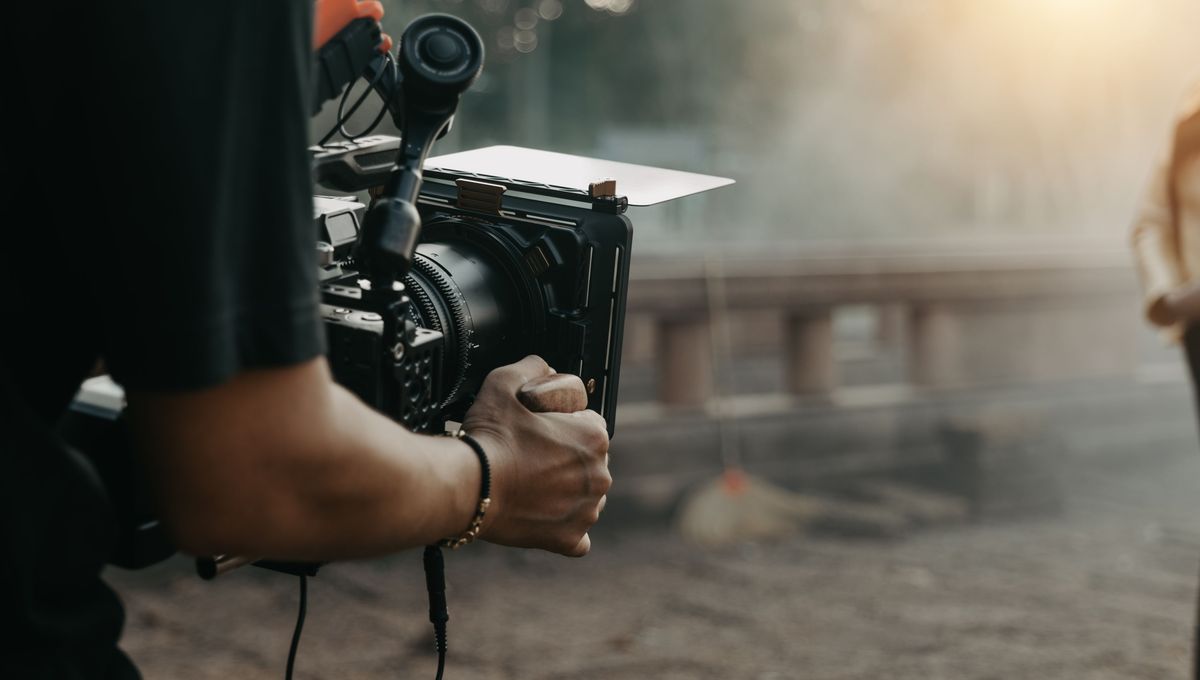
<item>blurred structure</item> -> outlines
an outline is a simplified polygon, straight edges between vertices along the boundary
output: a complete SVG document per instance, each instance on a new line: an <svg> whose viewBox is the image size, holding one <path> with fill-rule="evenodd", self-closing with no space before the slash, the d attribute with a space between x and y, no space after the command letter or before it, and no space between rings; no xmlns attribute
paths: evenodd
<svg viewBox="0 0 1200 680"><path fill-rule="evenodd" d="M1056 508L1060 461L1073 452L1132 456L1193 440L1188 422L1154 423L1156 402L1184 398L1177 358L1138 327L1135 283L1124 241L1130 218L1183 87L1200 69L1200 5L1190 0L1021 0L988 4L969 0L767 0L749 3L708 0L414 0L392 3L385 20L394 34L414 14L433 10L461 14L479 27L490 49L485 77L466 98L443 152L500 142L734 176L737 187L639 213L614 470L636 516L668 512L684 489L718 471L708 324L699 264L715 248L724 254L736 357L730 376L739 391L721 411L732 414L749 470L798 488L841 489L855 479L898 479L970 496L976 510Z"/></svg>
<svg viewBox="0 0 1200 680"><path fill-rule="evenodd" d="M1147 423L1152 402L1179 400L1185 384L1169 374L1175 358L1155 347L1135 323L1138 300L1126 252L1062 247L1005 251L993 244L965 250L932 244L916 250L850 251L730 258L725 266L738 360L732 369L738 394L722 404L722 413L733 414L749 470L801 488L838 492L863 480L891 479L968 497L977 515L1054 510L1060 505L1057 483L1065 455L1142 455L1144 447L1172 452L1194 436L1186 421ZM644 258L632 284L618 439L614 443L616 475L641 512L667 511L683 489L719 469L718 443L708 417L712 392L708 323L699 261ZM1134 431L1141 437L1134 451L1128 437L1112 436Z"/></svg>

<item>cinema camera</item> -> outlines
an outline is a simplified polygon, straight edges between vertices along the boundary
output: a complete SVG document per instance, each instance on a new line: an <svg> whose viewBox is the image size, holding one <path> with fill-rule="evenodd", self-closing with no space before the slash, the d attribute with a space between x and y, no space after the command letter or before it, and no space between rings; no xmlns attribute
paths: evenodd
<svg viewBox="0 0 1200 680"><path fill-rule="evenodd" d="M632 234L627 207L651 205L733 183L729 179L500 145L428 159L432 144L449 130L459 99L483 69L483 46L473 27L449 15L428 15L414 20L404 31L395 55L380 51L380 28L372 18L355 19L319 50L313 110L341 94L337 125L311 152L316 183L339 193L370 192L369 207L348 196L318 196L313 200L323 317L327 333L328 360L336 380L376 409L415 431L439 433L463 416L488 372L530 354L540 355L555 369L580 376L588 394L588 407L604 416L610 436L614 433ZM135 482L136 470L112 471L128 464L112 434L96 427L96 421L118 421L124 404L120 387L103 377L87 381L76 399L67 436L96 461L124 521L113 563L130 568L148 566L174 553ZM207 578L249 562L293 574L314 575L316 566L223 556L198 560L200 573ZM372 92L384 101L377 119L361 136L346 134L344 122ZM371 135L371 130L388 112L402 136ZM348 112L343 113L354 80L362 77L369 85Z"/></svg>
<svg viewBox="0 0 1200 680"><path fill-rule="evenodd" d="M424 155L453 112L439 106L431 115L428 100L449 101L451 92L429 96L447 85L423 70L422 54L457 54L454 99L479 63L473 41L434 43L447 34L459 40L466 25L443 18L418 20L401 39L402 88L412 87L415 73L422 79L419 97L404 96L398 122L403 138L373 136L313 148L317 182L338 191L383 190L364 215L362 205L326 199L316 200L323 297L331 366L337 380L382 412L418 431L441 431L446 421L460 420L489 370L533 353L541 356L556 370L578 374L588 391L588 406L605 417L610 435L614 433L632 231L626 207L657 203L727 184L725 179L513 147L499 146L427 159Z"/></svg>

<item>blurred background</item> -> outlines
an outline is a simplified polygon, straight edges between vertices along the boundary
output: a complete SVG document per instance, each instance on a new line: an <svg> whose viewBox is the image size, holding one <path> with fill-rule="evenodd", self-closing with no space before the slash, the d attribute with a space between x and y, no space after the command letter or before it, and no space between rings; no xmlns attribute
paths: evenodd
<svg viewBox="0 0 1200 680"><path fill-rule="evenodd" d="M585 561L476 545L450 558L451 678L1187 678L1200 558L1200 456L1191 391L1178 351L1144 326L1128 242L1129 226L1184 91L1200 77L1200 1L1178 0L407 0L386 2L385 30L397 37L411 18L432 11L456 14L475 24L489 49L484 75L463 100L455 127L435 152L511 144L732 177L737 185L650 209L633 209L634 252L610 503ZM124 646L152 677L271 677L281 674L296 601L294 580L253 569L203 584L178 560L142 573L110 573L130 608ZM327 567L314 582L297 677L419 677L434 670L418 560L416 554ZM721 475L732 461L762 484L739 496ZM312 124L321 133L335 120L329 106Z"/></svg>

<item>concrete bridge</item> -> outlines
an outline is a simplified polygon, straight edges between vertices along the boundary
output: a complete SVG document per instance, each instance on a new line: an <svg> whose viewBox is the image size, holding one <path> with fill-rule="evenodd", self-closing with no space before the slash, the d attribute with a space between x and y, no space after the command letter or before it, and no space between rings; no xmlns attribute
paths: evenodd
<svg viewBox="0 0 1200 680"><path fill-rule="evenodd" d="M838 489L865 477L902 478L968 495L979 513L1056 507L1058 482L1073 455L1120 456L1158 448L1195 447L1189 396L1178 354L1162 346L1143 325L1131 257L1122 247L1045 243L1030 245L991 243L881 247L822 246L794 254L771 252L726 254L718 258L649 256L634 260L613 465L619 488L640 515L668 512L687 486L715 475L720 468L719 417L749 470L799 488Z"/></svg>

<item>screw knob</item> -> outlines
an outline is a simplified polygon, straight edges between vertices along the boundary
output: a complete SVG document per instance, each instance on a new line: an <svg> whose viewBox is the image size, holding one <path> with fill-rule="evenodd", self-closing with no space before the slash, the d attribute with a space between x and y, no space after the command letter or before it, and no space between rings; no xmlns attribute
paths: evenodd
<svg viewBox="0 0 1200 680"><path fill-rule="evenodd" d="M316 246L318 257L318 264L323 267L334 265L334 248L329 242L317 241Z"/></svg>

